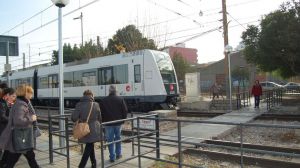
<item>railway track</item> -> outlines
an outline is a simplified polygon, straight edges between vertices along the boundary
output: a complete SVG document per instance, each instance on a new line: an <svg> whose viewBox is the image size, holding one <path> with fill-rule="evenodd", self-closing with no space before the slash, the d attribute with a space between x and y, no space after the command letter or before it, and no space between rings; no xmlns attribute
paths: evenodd
<svg viewBox="0 0 300 168"><path fill-rule="evenodd" d="M300 121L300 115L292 114L281 114L265 113L267 114L263 114L259 116L256 118L255 119L271 120L276 120L274 119L278 120L293 121Z"/></svg>
<svg viewBox="0 0 300 168"><path fill-rule="evenodd" d="M225 114L225 112L207 112L191 111L177 111L177 116L180 117L214 117Z"/></svg>
<svg viewBox="0 0 300 168"><path fill-rule="evenodd" d="M244 155L243 158L243 164L249 165L253 165L260 166L266 168L298 168L300 167L300 163L281 160L270 159L259 157ZM235 154L223 152L219 152L206 150L194 149L188 149L183 152L184 153L190 155L195 155L199 156L200 155L204 155L208 157L213 160L219 160L228 161L236 163L241 163L241 157L239 154Z"/></svg>

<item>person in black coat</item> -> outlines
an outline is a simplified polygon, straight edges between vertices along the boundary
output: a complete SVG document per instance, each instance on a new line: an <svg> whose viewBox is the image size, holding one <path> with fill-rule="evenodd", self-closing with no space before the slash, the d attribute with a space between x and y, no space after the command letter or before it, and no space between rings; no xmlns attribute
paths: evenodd
<svg viewBox="0 0 300 168"><path fill-rule="evenodd" d="M100 109L101 107L102 122L106 122L124 119L127 118L127 114L128 110L125 102L123 98L116 95L116 87L112 84L109 88L109 95L103 99L101 100ZM105 130L106 138L108 142L116 141L121 139L121 126L124 122L117 122L119 123L110 124L105 126ZM122 157L121 148L121 142L116 142L118 143L108 145L110 156L109 154L110 160L110 161L114 163L115 159L118 159Z"/></svg>
<svg viewBox="0 0 300 168"><path fill-rule="evenodd" d="M4 88L3 90L2 88L0 99L0 137L3 131L6 127L8 122L9 116L9 112L10 108L9 105L10 103L15 101L16 99L16 94L14 89L10 88ZM4 151L2 158L0 161L0 168L4 166L7 159L7 157L8 151ZM2 152L0 149L0 157L2 153Z"/></svg>

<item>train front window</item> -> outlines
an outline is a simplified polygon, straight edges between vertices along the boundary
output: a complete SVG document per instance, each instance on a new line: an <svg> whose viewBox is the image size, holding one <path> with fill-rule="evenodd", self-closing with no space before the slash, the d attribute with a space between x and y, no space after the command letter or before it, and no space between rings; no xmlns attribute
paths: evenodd
<svg viewBox="0 0 300 168"><path fill-rule="evenodd" d="M164 83L176 83L175 75L174 70L171 59L170 58L168 55L161 53L157 53L153 54L155 55L156 62L159 69Z"/></svg>

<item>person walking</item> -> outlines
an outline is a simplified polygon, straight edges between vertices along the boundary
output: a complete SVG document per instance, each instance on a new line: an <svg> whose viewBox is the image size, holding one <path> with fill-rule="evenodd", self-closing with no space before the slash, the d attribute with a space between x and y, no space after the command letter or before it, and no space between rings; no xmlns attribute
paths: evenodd
<svg viewBox="0 0 300 168"><path fill-rule="evenodd" d="M28 105L33 94L33 90L31 86L25 85L21 85L16 89L17 99L15 103L12 107L9 115L9 119L8 123L6 127L2 133L0 139L0 149L3 149L8 151L5 168L13 168L19 159L22 154L24 155L27 160L28 163L31 168L39 168L39 166L35 158L35 154L32 148L25 150L21 151L17 151L13 143L13 128L29 128L33 126L32 123L37 120L37 116L31 113L30 113ZM33 137L33 135L29 135L27 136Z"/></svg>
<svg viewBox="0 0 300 168"><path fill-rule="evenodd" d="M8 104L11 102L14 102L16 98L16 94L14 89L10 88L6 88L2 90L0 96L0 135L1 135L3 131L6 127L8 123L9 116L9 112L10 108ZM3 156L2 153L2 151L0 151L0 156L2 155L0 162L0 168L4 167L5 165L5 161L7 160L7 156L8 152L7 150L3 152Z"/></svg>
<svg viewBox="0 0 300 168"><path fill-rule="evenodd" d="M94 148L94 143L100 141L100 131L101 113L99 105L97 102L94 102L94 98L93 94L91 90L88 90L84 91L83 96L80 101L76 105L75 110L72 114L72 118L73 122L79 121L80 122L88 122L90 130L90 133L84 137L80 139L79 138L79 142L84 143L86 144L82 158L78 167L80 168L84 168L86 165L88 158L90 158L92 166L92 168L96 168L97 165L96 160Z"/></svg>
<svg viewBox="0 0 300 168"><path fill-rule="evenodd" d="M127 106L123 98L119 97L116 93L117 93L116 87L114 85L110 85L109 90L109 95L103 99L102 98L100 106L101 110L102 120L104 122L108 122L117 120L126 119L127 117L127 113L128 111ZM121 125L125 122L119 122L117 123L109 124L105 126L105 136L108 143L115 141L117 141L121 139ZM121 142L116 142L118 143L108 145L109 153L110 153L109 157L111 163L115 161L115 159L119 159L122 157L121 146Z"/></svg>
<svg viewBox="0 0 300 168"><path fill-rule="evenodd" d="M254 97L255 103L255 108L259 108L260 98L260 97L262 94L262 88L258 80L256 80L254 86L253 84L252 90L251 92Z"/></svg>
<svg viewBox="0 0 300 168"><path fill-rule="evenodd" d="M215 97L219 98L220 87L218 85L216 81L211 87L210 89L213 96L212 99L213 101L215 98Z"/></svg>

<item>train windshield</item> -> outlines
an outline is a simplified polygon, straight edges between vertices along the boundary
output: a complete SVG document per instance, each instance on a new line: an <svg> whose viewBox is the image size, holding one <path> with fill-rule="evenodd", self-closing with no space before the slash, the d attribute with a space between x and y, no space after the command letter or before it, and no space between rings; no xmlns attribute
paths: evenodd
<svg viewBox="0 0 300 168"><path fill-rule="evenodd" d="M167 54L161 53L157 53L153 54L155 55L156 62L160 71L164 83L176 83L175 75L174 70L171 59L170 58Z"/></svg>

